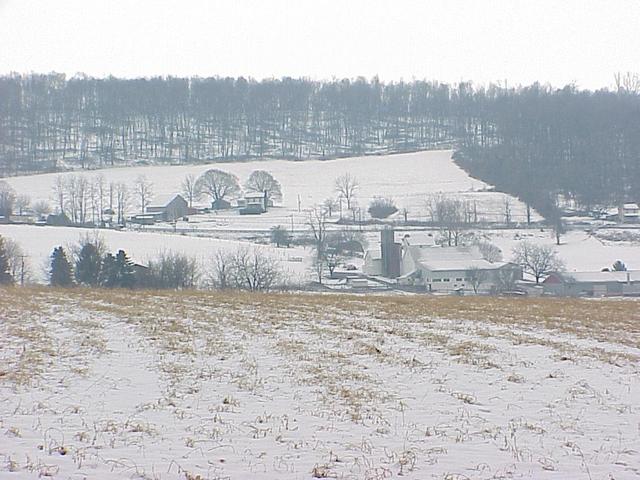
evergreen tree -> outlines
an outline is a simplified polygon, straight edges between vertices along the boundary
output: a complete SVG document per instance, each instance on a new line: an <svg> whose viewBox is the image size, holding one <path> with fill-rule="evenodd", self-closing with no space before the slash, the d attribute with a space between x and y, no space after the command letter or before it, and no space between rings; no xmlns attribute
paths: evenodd
<svg viewBox="0 0 640 480"><path fill-rule="evenodd" d="M627 271L627 268L625 264L620 260L618 260L614 262L612 266L613 271Z"/></svg>
<svg viewBox="0 0 640 480"><path fill-rule="evenodd" d="M0 284L13 284L13 278L10 272L10 264L7 249L6 250L4 239L0 236Z"/></svg>
<svg viewBox="0 0 640 480"><path fill-rule="evenodd" d="M124 288L133 288L135 282L135 278L133 266L133 262L129 259L124 250L119 250L115 258L116 262L117 282L117 286Z"/></svg>
<svg viewBox="0 0 640 480"><path fill-rule="evenodd" d="M102 267L100 271L99 278L99 285L109 288L113 288L117 286L117 268L116 259L111 253L107 253L104 257L102 261Z"/></svg>
<svg viewBox="0 0 640 480"><path fill-rule="evenodd" d="M73 279L72 268L70 263L63 248L60 246L54 249L51 258L50 285L55 286L67 287L73 285Z"/></svg>
<svg viewBox="0 0 640 480"><path fill-rule="evenodd" d="M91 286L95 286L99 284L100 273L102 262L98 251L95 245L91 243L86 243L82 248L79 254L75 267L75 277L77 283Z"/></svg>

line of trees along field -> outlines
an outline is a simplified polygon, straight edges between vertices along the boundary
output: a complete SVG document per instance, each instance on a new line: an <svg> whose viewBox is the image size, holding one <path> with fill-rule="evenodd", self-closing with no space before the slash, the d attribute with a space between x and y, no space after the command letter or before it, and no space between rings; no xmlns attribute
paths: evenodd
<svg viewBox="0 0 640 480"><path fill-rule="evenodd" d="M182 163L259 158L307 159L409 151L455 145L457 162L473 174L513 194L542 211L551 209L559 193L583 207L592 208L638 199L640 179L640 84L636 75L617 76L617 90L581 91L571 85L560 90L537 84L528 87L506 88L495 86L475 88L469 82L456 85L424 81L383 83L375 79L316 81L286 78L258 81L241 78L194 78L100 79L82 76L12 74L0 78L0 175L52 171L70 167L92 168L135 163Z"/></svg>

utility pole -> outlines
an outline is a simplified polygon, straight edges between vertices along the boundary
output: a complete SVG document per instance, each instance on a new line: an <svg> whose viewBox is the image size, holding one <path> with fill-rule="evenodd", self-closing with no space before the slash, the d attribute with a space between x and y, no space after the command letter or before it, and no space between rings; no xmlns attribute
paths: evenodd
<svg viewBox="0 0 640 480"><path fill-rule="evenodd" d="M298 211L300 214L301 210L301 198L299 193L297 196L298 207Z"/></svg>
<svg viewBox="0 0 640 480"><path fill-rule="evenodd" d="M293 236L294 230L294 216L292 212L291 217L291 233Z"/></svg>

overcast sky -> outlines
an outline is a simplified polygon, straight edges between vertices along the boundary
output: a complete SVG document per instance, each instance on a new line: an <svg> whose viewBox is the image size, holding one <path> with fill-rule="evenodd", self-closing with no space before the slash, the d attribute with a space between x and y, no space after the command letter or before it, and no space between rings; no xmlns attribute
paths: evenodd
<svg viewBox="0 0 640 480"><path fill-rule="evenodd" d="M640 1L558 0L506 0L500 1L460 0L313 0L0 0L0 72L62 72L72 75L80 71L95 76L111 75L126 77L159 75L248 76L256 78L288 76L322 79L376 75L385 80L424 78L452 82L463 80L485 83L529 84L536 80L558 86L573 82L582 88L597 88L612 85L615 71L640 72Z"/></svg>

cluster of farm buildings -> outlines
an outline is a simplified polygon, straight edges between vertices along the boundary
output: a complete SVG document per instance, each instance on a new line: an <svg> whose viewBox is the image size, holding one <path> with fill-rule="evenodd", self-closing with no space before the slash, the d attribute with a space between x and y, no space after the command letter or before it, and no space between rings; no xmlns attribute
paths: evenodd
<svg viewBox="0 0 640 480"><path fill-rule="evenodd" d="M394 280L398 286L413 287L421 291L447 293L502 293L565 296L640 296L640 271L556 272L552 272L539 284L524 280L522 267L514 263L498 261L492 262L484 258L476 246L445 246L437 245L432 235L419 232L398 232L388 229L381 232L380 247L366 251L364 258L363 273L368 276Z"/></svg>
<svg viewBox="0 0 640 480"><path fill-rule="evenodd" d="M171 195L159 196L155 197L153 202L146 207L146 213L135 215L130 219L132 223L143 224L152 224L158 222L171 222L195 213L199 213L200 210L189 207L188 203L181 194L173 194ZM236 207L240 215L258 215L266 212L268 207L273 206L266 193L255 192L251 192L246 194L243 198L235 200L233 205L229 202L223 199L213 200L210 210L225 210Z"/></svg>

